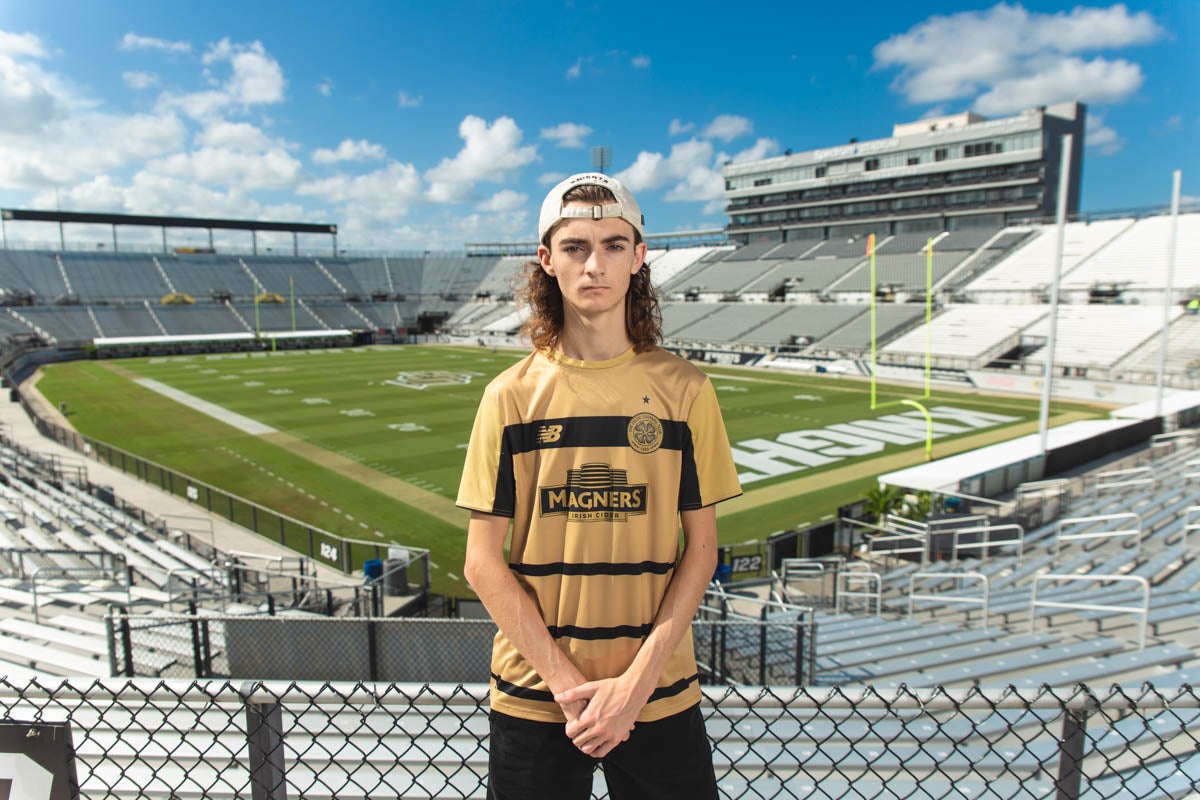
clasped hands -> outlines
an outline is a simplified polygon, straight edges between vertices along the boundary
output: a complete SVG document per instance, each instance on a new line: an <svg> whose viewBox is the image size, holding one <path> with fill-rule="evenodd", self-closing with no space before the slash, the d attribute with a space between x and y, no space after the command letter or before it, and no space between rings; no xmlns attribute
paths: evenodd
<svg viewBox="0 0 1200 800"><path fill-rule="evenodd" d="M641 697L620 677L586 682L554 695L554 699L562 708L568 720L565 729L567 735L581 752L593 758L604 758L618 745L628 739L637 717L647 698Z"/></svg>

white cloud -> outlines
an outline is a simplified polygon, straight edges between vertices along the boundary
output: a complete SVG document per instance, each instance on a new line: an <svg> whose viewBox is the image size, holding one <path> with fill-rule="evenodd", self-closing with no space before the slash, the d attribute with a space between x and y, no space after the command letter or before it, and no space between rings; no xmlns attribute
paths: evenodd
<svg viewBox="0 0 1200 800"><path fill-rule="evenodd" d="M159 99L159 106L166 108L177 108L191 118L205 122L231 107L246 111L252 106L281 103L285 98L286 81L280 64L267 53L260 42L256 41L246 44L232 43L227 37L211 46L201 59L207 67L228 62L231 74L222 82L206 68L204 74L213 88L184 94L165 92Z"/></svg>
<svg viewBox="0 0 1200 800"><path fill-rule="evenodd" d="M528 200L528 195L508 189L502 189L491 197L476 206L480 211L503 213L517 211L526 207Z"/></svg>
<svg viewBox="0 0 1200 800"><path fill-rule="evenodd" d="M185 41L172 41L164 39L139 35L132 32L127 32L119 43L118 48L124 51L153 50L174 53L181 53L190 52L191 44Z"/></svg>
<svg viewBox="0 0 1200 800"><path fill-rule="evenodd" d="M45 51L39 38L30 34L17 35L0 32L0 132L30 133L40 131L49 123L66 115L70 101L69 94L62 82L30 59L45 59Z"/></svg>
<svg viewBox="0 0 1200 800"><path fill-rule="evenodd" d="M281 67L277 61L267 53L261 42L255 41L248 44L233 44L227 37L210 47L203 57L203 63L209 65L220 62L228 62L233 72L224 87L232 102L244 105L269 104L281 102L284 98L285 81Z"/></svg>
<svg viewBox="0 0 1200 800"><path fill-rule="evenodd" d="M1088 62L1077 58L1064 58L1031 74L1000 82L976 99L975 107L980 113L1000 115L1039 105L1045 105L1065 100L1079 99L1090 104L1105 105L1122 102L1140 88L1144 79L1139 65L1124 60L1110 61L1098 57Z"/></svg>
<svg viewBox="0 0 1200 800"><path fill-rule="evenodd" d="M551 186L555 185L568 177L568 173L556 172L547 172L538 176L537 181L541 186Z"/></svg>
<svg viewBox="0 0 1200 800"><path fill-rule="evenodd" d="M713 119L705 128L700 135L705 138L719 139L725 142L753 133L753 125L749 119L736 115L722 114Z"/></svg>
<svg viewBox="0 0 1200 800"><path fill-rule="evenodd" d="M274 137L254 124L220 119L209 122L194 138L195 149L176 152L146 162L144 172L248 191L259 189L286 189L295 186L302 176L302 165L291 153L295 146L282 139Z"/></svg>
<svg viewBox="0 0 1200 800"><path fill-rule="evenodd" d="M1140 89L1143 79L1139 65L1122 60L1113 61L1094 55L1095 51L1149 44L1164 34L1151 15L1145 12L1130 13L1123 4L1102 8L1077 7L1070 12L1040 13L1001 3L986 10L931 16L903 33L894 35L874 47L875 69L899 68L891 87L912 103L923 104L978 97L976 108L984 113L1008 113L1041 104L1077 99L1093 103L1117 103Z"/></svg>
<svg viewBox="0 0 1200 800"><path fill-rule="evenodd" d="M673 201L706 201L722 195L723 181L714 163L714 154L711 142L697 139L692 139L672 146L669 155L646 151L640 152L633 165L615 175L635 193L671 186L665 199Z"/></svg>
<svg viewBox="0 0 1200 800"><path fill-rule="evenodd" d="M245 152L258 152L270 149L278 144L282 146L282 142L275 142L261 127L248 123L220 119L212 121L195 135L195 144L205 147L230 149Z"/></svg>
<svg viewBox="0 0 1200 800"><path fill-rule="evenodd" d="M36 58L47 58L47 52L39 37L31 33L17 34L0 30L0 56L18 56Z"/></svg>
<svg viewBox="0 0 1200 800"><path fill-rule="evenodd" d="M416 108L421 106L423 102L423 95L410 95L404 91L398 91L398 104L400 108Z"/></svg>
<svg viewBox="0 0 1200 800"><path fill-rule="evenodd" d="M522 131L510 117L499 117L490 126L486 120L469 114L459 125L459 134L466 144L453 158L445 158L436 166L426 172L425 177L430 183L429 196L434 202L445 203L460 202L470 197L476 183L481 181L500 182L517 172L522 167L538 159L536 145L521 146Z"/></svg>
<svg viewBox="0 0 1200 800"><path fill-rule="evenodd" d="M139 91L159 84L159 76L153 72L133 71L127 71L122 73L122 78L126 86Z"/></svg>
<svg viewBox="0 0 1200 800"><path fill-rule="evenodd" d="M319 198L342 206L342 219L352 220L351 225L359 224L365 227L373 227L380 223L392 224L407 215L410 207L422 201L422 186L418 171L410 164L390 162L382 168L362 175L339 174L328 178L303 182L296 189L297 194Z"/></svg>
<svg viewBox="0 0 1200 800"><path fill-rule="evenodd" d="M581 76L583 66L585 59L581 57L576 60L576 62L567 69L565 73L565 78L568 80L573 80L577 79Z"/></svg>
<svg viewBox="0 0 1200 800"><path fill-rule="evenodd" d="M1086 123L1085 138L1086 145L1090 148L1095 148L1101 155L1111 155L1117 153L1123 148L1125 141L1114 129L1106 124L1102 115L1094 114L1088 116Z"/></svg>
<svg viewBox="0 0 1200 800"><path fill-rule="evenodd" d="M334 87L334 83L331 78L325 77L315 85L316 90L325 97L329 97L332 95Z"/></svg>
<svg viewBox="0 0 1200 800"><path fill-rule="evenodd" d="M670 123L668 132L670 137L674 137L691 131L695 128L695 124L691 122L685 123L677 118L673 118Z"/></svg>
<svg viewBox="0 0 1200 800"><path fill-rule="evenodd" d="M715 152L711 141L695 138L673 145L668 155L643 150L632 165L615 176L636 193L666 188L663 200L670 202L704 202L701 214L708 215L719 213L724 208L724 180L721 173L721 165L728 161L740 162L769 157L779 152L779 142L765 137L759 139L750 147L732 156Z"/></svg>
<svg viewBox="0 0 1200 800"><path fill-rule="evenodd" d="M763 137L756 140L755 144L727 159L735 163L740 163L768 158L779 153L780 149L778 140ZM722 163L726 159L718 157Z"/></svg>
<svg viewBox="0 0 1200 800"><path fill-rule="evenodd" d="M568 122L564 122L552 128L543 128L540 133L541 137L555 142L560 148L584 148L584 139L592 133L593 129L585 125Z"/></svg>
<svg viewBox="0 0 1200 800"><path fill-rule="evenodd" d="M247 219L304 219L304 210L294 204L264 205L238 187L219 190L184 179L141 170L128 183L122 184L106 174L97 176L83 183L63 188L57 196L62 206L76 209L131 213ZM55 202L54 190L46 190L34 196L33 204L46 208ZM131 232L122 232L123 239L137 235Z"/></svg>
<svg viewBox="0 0 1200 800"><path fill-rule="evenodd" d="M292 188L302 173L302 164L283 148L278 147L256 152L241 149L217 147L202 147L191 151L178 153L147 163L148 172L204 183L240 188L246 190Z"/></svg>
<svg viewBox="0 0 1200 800"><path fill-rule="evenodd" d="M634 56L631 60L631 65L636 69L648 69L651 65L651 59L648 55L640 54Z"/></svg>
<svg viewBox="0 0 1200 800"><path fill-rule="evenodd" d="M55 121L50 128L50 135L33 134L0 138L0 186L36 189L49 185L65 186L139 161L175 150L182 146L186 137L186 126L172 113L135 114L124 116L89 111Z"/></svg>
<svg viewBox="0 0 1200 800"><path fill-rule="evenodd" d="M378 144L372 143L364 139L356 141L347 138L341 142L335 150L321 148L313 151L312 156L313 162L319 164L328 164L346 161L358 161L381 160L386 157L386 151L384 147Z"/></svg>

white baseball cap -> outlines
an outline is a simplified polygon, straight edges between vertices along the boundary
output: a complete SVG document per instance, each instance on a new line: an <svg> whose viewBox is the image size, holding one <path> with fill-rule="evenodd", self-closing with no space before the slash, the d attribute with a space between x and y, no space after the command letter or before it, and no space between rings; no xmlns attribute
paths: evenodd
<svg viewBox="0 0 1200 800"><path fill-rule="evenodd" d="M601 173L580 173L567 178L551 189L543 202L539 218L538 241L542 241L553 226L563 219L591 219L620 218L630 223L639 235L643 235L644 219L637 202L627 188L617 180ZM563 194L580 185L596 185L607 189L612 192L616 202L593 206L573 205L565 208L563 204Z"/></svg>

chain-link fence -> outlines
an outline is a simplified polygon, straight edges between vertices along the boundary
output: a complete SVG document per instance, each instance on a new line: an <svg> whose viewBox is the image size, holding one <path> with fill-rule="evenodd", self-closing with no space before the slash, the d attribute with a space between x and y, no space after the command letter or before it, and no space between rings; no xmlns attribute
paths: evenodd
<svg viewBox="0 0 1200 800"><path fill-rule="evenodd" d="M929 800L933 798L1144 800L1195 796L1200 771L1200 693L1186 683L1170 687L1040 689L934 689L926 692L787 688L707 688L702 702L721 794L728 798L784 798ZM9 721L69 724L81 799L141 797L150 800L197 798L483 798L487 768L487 686L471 684L183 681L179 680L25 681L0 679L0 716ZM607 793L599 770L593 789L598 798Z"/></svg>

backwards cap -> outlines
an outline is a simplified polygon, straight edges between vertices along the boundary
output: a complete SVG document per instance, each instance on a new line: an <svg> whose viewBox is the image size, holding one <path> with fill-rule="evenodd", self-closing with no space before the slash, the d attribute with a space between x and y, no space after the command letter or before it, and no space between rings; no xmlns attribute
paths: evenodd
<svg viewBox="0 0 1200 800"><path fill-rule="evenodd" d="M587 219L620 218L630 223L641 236L643 232L644 220L639 205L627 188L617 180L601 173L581 173L569 177L550 190L542 205L539 218L538 241L543 241L548 231L561 220L582 218ZM596 185L607 189L612 192L617 202L594 206L574 205L563 207L563 194L580 185Z"/></svg>

